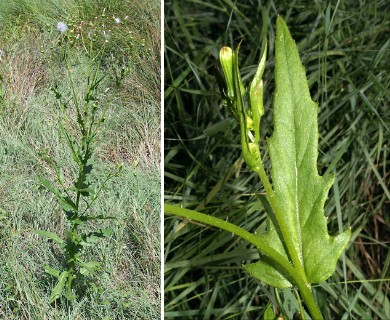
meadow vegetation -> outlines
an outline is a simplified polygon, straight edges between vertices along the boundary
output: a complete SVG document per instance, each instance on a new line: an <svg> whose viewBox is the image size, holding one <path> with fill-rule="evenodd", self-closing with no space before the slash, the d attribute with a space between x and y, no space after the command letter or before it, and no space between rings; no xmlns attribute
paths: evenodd
<svg viewBox="0 0 390 320"><path fill-rule="evenodd" d="M279 1L238 2L170 1L165 2L165 123L165 201L218 217L252 232L266 230L266 214L256 195L265 191L258 177L245 166L241 157L240 132L232 113L223 105L219 88L217 61L220 48L226 45L236 47L241 41L239 63L244 84L253 78L266 40L268 44L267 61L263 77L265 82L264 97L265 115L262 119L261 137L270 137L272 133L272 117L275 28L278 13L285 20L298 46L302 62L305 67L312 99L319 103L319 148L318 169L320 174L336 173L336 179L325 206L329 232L333 236L350 227L352 236L345 253L338 262L335 274L325 282L312 286L315 296L325 319L389 319L389 267L390 263L389 242L389 153L390 123L389 100L390 76L388 72L390 43L386 36L390 27L387 1L339 1L335 2ZM262 319L269 302L291 319L299 307L293 290L276 290L252 278L243 269L241 265L257 261L259 256L256 249L228 233L167 215L165 219L165 285L164 292L166 319ZM270 168L269 155L265 152L264 143L260 143L266 170Z"/></svg>
<svg viewBox="0 0 390 320"><path fill-rule="evenodd" d="M155 319L160 317L160 172L160 1L105 1L17 0L0 4L0 164L0 319ZM55 243L35 233L34 230L46 230L64 237L67 221L56 199L39 181L38 175L55 182L56 174L42 156L42 150L61 166L65 186L71 185L75 168L72 153L66 145L64 133L58 128L61 111L55 98L59 92L69 107L66 112L70 119L76 119L67 68L63 58L66 51L69 70L77 92L85 92L89 67L99 67L99 74L102 78L97 95L100 111L107 110L99 145L95 151L94 175L101 180L119 164L124 165L121 173L109 181L91 210L91 215L115 216L114 220L89 221L87 225L82 227L83 232L109 228L112 233L96 244L85 248L84 255L87 261L99 261L102 270L75 284L76 300L70 303L63 298L50 305L50 293L56 282L56 278L44 272L43 265L49 265L60 270L64 264L64 254ZM70 121L70 134L78 137L76 120ZM64 22L68 28L63 33L56 29L58 22ZM100 52L104 53L100 60L90 60Z"/></svg>

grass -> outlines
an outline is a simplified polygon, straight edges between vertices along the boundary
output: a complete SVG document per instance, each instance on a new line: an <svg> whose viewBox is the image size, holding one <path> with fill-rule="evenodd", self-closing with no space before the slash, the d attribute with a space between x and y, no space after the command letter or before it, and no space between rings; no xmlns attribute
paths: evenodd
<svg viewBox="0 0 390 320"><path fill-rule="evenodd" d="M131 1L19 1L0 4L0 48L2 52L0 64L0 233L0 319L157 319L160 315L160 184L159 180L160 142L159 54L160 50L160 5L158 1L142 1L136 4ZM68 23L67 42L72 78L79 87L85 84L88 58L86 46L89 31L95 35L94 48L97 52L103 45L107 47L100 72L106 76L101 85L100 103L109 107L105 138L97 151L96 170L98 177L113 169L117 163L123 163L123 174L113 180L93 209L93 213L118 217L115 221L93 222L92 229L110 227L113 231L110 237L100 242L98 246L86 250L86 259L101 261L104 272L89 279L94 285L84 282L77 283L80 296L70 309L65 303L49 304L50 291L55 284L54 279L43 271L43 264L60 267L63 258L56 245L32 232L37 229L63 234L65 220L57 203L51 194L38 183L37 174L53 178L53 172L39 157L39 150L49 149L50 154L64 169L63 175L70 183L72 166L71 156L58 129L59 112L51 88L56 87L63 93L69 92L65 66L60 63L65 41L64 35L60 36L56 28L58 20ZM115 24L114 16L121 18L121 24ZM83 22L83 29L77 29Z"/></svg>
<svg viewBox="0 0 390 320"><path fill-rule="evenodd" d="M390 28L386 1L363 2L339 1L334 3L294 1L267 1L260 5L256 1L240 2L222 1L211 3L203 1L185 2L165 1L165 160L165 200L208 213L239 225L247 230L265 229L265 214L254 194L263 191L258 178L245 167L240 156L239 129L228 110L222 106L217 80L216 62L219 50L223 45L236 46L241 40L240 61L244 83L253 77L266 37L268 42L268 55L265 73L265 115L262 121L262 137L272 136L272 116L275 21L278 13L284 18L298 46L306 71L313 100L319 102L319 157L318 168L320 173L335 172L337 177L325 207L330 234L335 234L351 225L353 234L345 254L340 260L335 274L326 282L315 286L314 290L325 319L389 319L389 266L390 262L388 229L390 224L389 161L390 116L388 105L390 100L389 51L390 43L385 36ZM165 318L170 319L261 319L268 302L281 302L290 319L299 308L292 290L275 291L251 278L243 270L241 264L258 259L258 251L229 234L170 217L165 217L165 272ZM266 166L270 167L268 155L264 155Z"/></svg>

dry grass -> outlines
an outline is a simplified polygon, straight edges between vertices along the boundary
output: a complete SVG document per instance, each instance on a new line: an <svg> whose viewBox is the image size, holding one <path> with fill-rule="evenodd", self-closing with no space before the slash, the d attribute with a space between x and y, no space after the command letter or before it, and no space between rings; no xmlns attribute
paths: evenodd
<svg viewBox="0 0 390 320"><path fill-rule="evenodd" d="M25 121L31 100L38 91L48 84L48 73L42 62L40 55L40 49L39 42L35 41L39 35L37 31L33 29L28 29L23 35L21 39L17 42L12 42L6 43L2 50L5 52L5 57L0 63L0 73L3 77L3 81L6 91L4 98L7 102L9 107L7 111L10 116L10 120L13 125L17 125Z"/></svg>

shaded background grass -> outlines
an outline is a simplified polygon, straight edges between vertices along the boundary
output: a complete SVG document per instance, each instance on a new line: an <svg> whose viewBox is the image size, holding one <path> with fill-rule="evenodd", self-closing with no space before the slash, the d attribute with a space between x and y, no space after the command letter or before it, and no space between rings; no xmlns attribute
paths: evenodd
<svg viewBox="0 0 390 320"><path fill-rule="evenodd" d="M268 43L268 55L265 73L265 114L262 120L262 137L272 135L272 115L275 23L278 13L284 18L298 46L306 72L313 100L319 102L319 152L318 167L320 174L335 172L337 176L325 207L330 234L336 234L350 226L354 233L345 254L339 261L335 274L324 283L314 286L314 291L325 319L390 319L389 288L389 255L390 197L389 186L390 90L390 42L387 35L390 30L389 5L387 1L247 1L243 2L221 1L165 1L165 8L165 157L165 197L166 201L211 214L239 225L247 230L265 229L266 214L254 194L263 191L258 179L240 160L239 130L229 111L223 107L216 79L216 65L219 49L224 45L235 46L242 40L239 57L243 80L247 83L255 73L257 63L266 38ZM290 289L277 292L247 275L240 265L259 259L255 249L230 234L170 217L165 217L165 314L167 319L261 319L268 302L282 305L290 319L298 307L296 299ZM262 145L266 167L270 166L264 138Z"/></svg>
<svg viewBox="0 0 390 320"><path fill-rule="evenodd" d="M103 1L19 0L0 3L0 179L0 319L157 319L160 314L160 229L160 172L160 1ZM64 303L53 307L49 303L50 292L56 280L42 271L45 264L60 268L64 261L61 253L55 245L32 232L36 229L52 231L62 235L66 228L61 210L52 195L37 182L36 174L53 178L49 167L38 157L38 150L48 149L51 156L63 167L66 180L72 181L72 158L58 129L58 111L52 87L69 98L69 85L62 56L66 46L72 76L80 93L86 88L89 45L93 39L92 56L105 46L100 72L104 77L99 98L101 108L108 106L106 125L108 130L96 153L96 175L102 177L119 163L125 164L123 174L112 181L90 213L115 216L118 220L90 223L86 229L107 228L114 230L111 236L85 252L86 260L101 261L104 272L90 279L94 285L82 280L78 285L79 298L69 310ZM58 21L66 22L69 30L62 35L55 29ZM114 22L116 17L121 18L121 23Z"/></svg>

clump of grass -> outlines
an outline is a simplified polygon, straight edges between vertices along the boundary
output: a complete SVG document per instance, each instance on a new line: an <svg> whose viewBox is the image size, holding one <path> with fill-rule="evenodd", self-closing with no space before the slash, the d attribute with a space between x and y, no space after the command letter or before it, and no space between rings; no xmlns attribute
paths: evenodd
<svg viewBox="0 0 390 320"><path fill-rule="evenodd" d="M354 231L351 243L331 280L314 287L325 318L386 318L388 302L388 248L386 236L377 232L389 224L386 212L389 199L388 160L389 114L386 109L389 93L390 77L385 71L387 46L384 34L389 27L384 1L356 5L349 1L336 4L292 2L267 1L261 7L250 3L221 4L210 7L202 3L174 3L167 1L166 6L166 38L165 143L166 199L192 209L208 213L239 225L249 231L265 230L265 216L254 194L262 192L260 181L241 164L238 127L225 118L234 117L223 108L214 66L220 48L225 45L234 46L241 41L241 65L251 66L241 71L244 83L253 77L266 36L269 47L268 62L264 75L265 85L264 108L272 111L273 80L270 73L273 63L274 25L278 13L285 17L303 58L313 100L320 104L319 119L320 140L319 169L320 173L337 172L337 178L325 208L330 234L338 234L337 225L350 224ZM268 301L281 304L291 316L299 307L293 292L286 290L277 292L248 278L240 265L259 259L254 249L227 235L206 229L193 228L189 222L165 218L165 305L167 318L235 318L256 319L265 312ZM272 113L262 120L262 136L272 136ZM269 169L268 156L265 154L266 165Z"/></svg>

